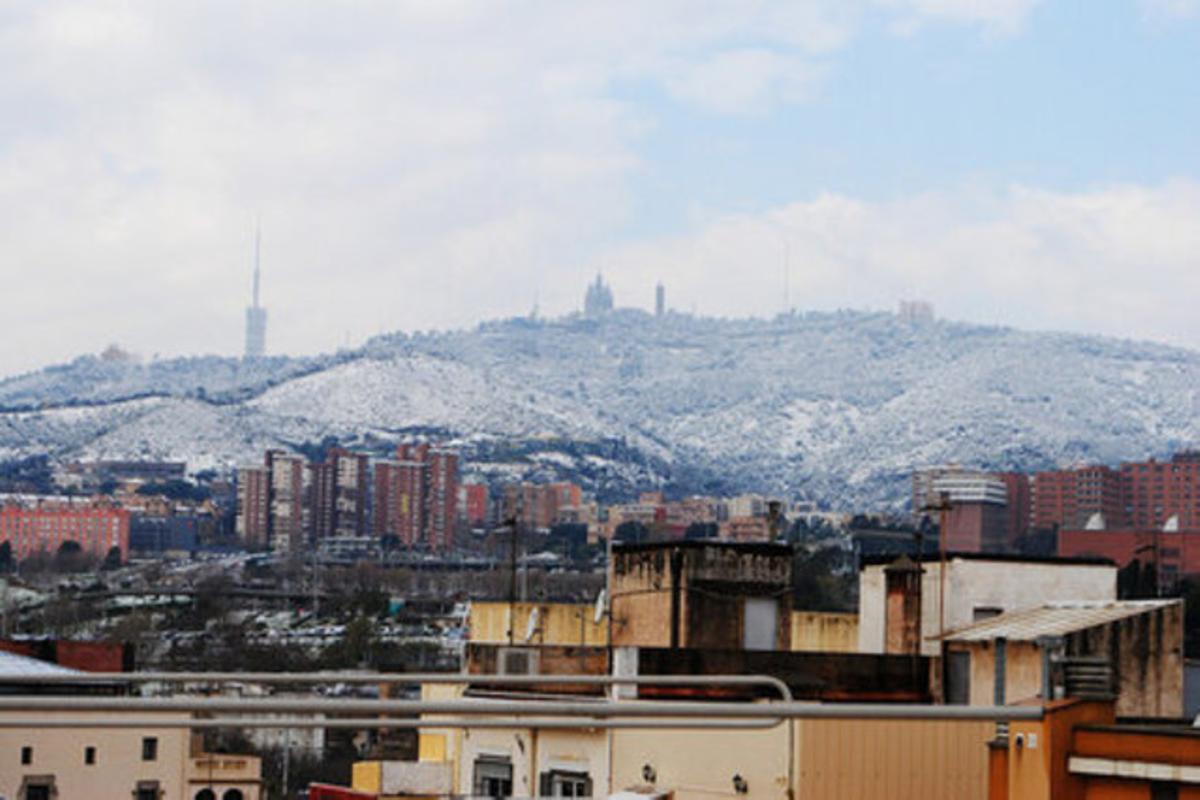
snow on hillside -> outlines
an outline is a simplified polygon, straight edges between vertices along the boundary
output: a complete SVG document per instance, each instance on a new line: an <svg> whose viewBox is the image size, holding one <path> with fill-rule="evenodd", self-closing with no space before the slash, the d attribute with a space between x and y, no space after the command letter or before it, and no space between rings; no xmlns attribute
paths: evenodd
<svg viewBox="0 0 1200 800"><path fill-rule="evenodd" d="M378 337L359 351L312 359L277 358L258 364L211 358L157 362L151 367L100 364L89 358L0 384L0 459L46 451L58 457L184 457L196 468L258 460L267 446L289 446L331 437L380 451L413 431L435 431L460 441L478 474L571 477L614 494L657 485L673 491L780 491L840 506L902 504L913 467L950 461L991 467L1032 469L1084 460L1109 462L1171 452L1200 442L1200 354L1159 345L939 322L916 325L883 313L792 314L769 320L721 320L620 310L601 319L515 320L487 323L472 331Z"/></svg>

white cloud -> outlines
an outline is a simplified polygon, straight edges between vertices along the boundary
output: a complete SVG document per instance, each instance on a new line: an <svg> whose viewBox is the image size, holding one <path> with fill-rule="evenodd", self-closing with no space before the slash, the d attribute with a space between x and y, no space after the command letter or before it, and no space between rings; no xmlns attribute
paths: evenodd
<svg viewBox="0 0 1200 800"><path fill-rule="evenodd" d="M930 193L889 203L867 203L832 193L763 214L722 217L688 235L628 247L605 257L619 300L649 307L652 276L665 279L673 308L723 315L767 315L783 309L784 262L790 251L790 301L797 308L893 308L900 299L919 297L933 301L942 315L952 318L1046 329L1069 329L1200 345L1192 308L1180 299L1200 293L1196 255L1200 250L1200 183L1177 181L1155 186L1122 185L1078 193L1059 193L1019 186L1000 191L972 188Z"/></svg>
<svg viewBox="0 0 1200 800"><path fill-rule="evenodd" d="M1200 14L1200 0L1141 0L1141 4L1145 14L1152 19L1172 20L1193 18Z"/></svg>
<svg viewBox="0 0 1200 800"><path fill-rule="evenodd" d="M8 326L27 344L0 352L0 374L96 350L112 339L143 353L239 352L255 218L262 216L269 348L292 352L322 350L387 329L458 325L528 310L536 296L548 311L570 308L595 255L630 214L630 178L641 169L635 145L655 121L646 107L623 101L613 87L649 82L681 102L717 114L763 113L810 97L876 5L873 0L822 0L798 3L734 0L697 4L690 0L491 4L447 0L416 1L160 3L155 0L27 0L0 9L0 225ZM888 2L885 14L991 25L1019 20L1029 2Z"/></svg>
<svg viewBox="0 0 1200 800"><path fill-rule="evenodd" d="M875 0L876 5L893 11L897 16L893 27L900 32L910 33L924 24L935 21L976 24L1001 33L1011 33L1019 29L1030 13L1043 0Z"/></svg>
<svg viewBox="0 0 1200 800"><path fill-rule="evenodd" d="M703 62L685 62L676 75L667 76L666 84L670 92L677 98L711 111L734 114L764 112L781 103L794 103L805 99L813 90L813 85L819 77L819 68L806 59L761 49L741 49L722 52Z"/></svg>

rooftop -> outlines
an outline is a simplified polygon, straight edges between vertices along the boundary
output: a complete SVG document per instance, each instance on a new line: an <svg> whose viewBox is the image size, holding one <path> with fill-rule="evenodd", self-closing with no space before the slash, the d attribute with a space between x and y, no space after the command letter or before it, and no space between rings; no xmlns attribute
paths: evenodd
<svg viewBox="0 0 1200 800"><path fill-rule="evenodd" d="M1056 564L1080 566L1101 566L1116 567L1115 562L1106 557L1088 556L1066 557L1000 553L955 552L947 552L944 557L946 561L961 560L1040 564ZM886 565L895 561L898 555L894 554L864 554L861 559L862 566ZM936 563L943 559L937 551L923 553L919 558L916 553L907 554L910 559L928 563ZM925 538L936 543L937 534L931 534Z"/></svg>
<svg viewBox="0 0 1200 800"><path fill-rule="evenodd" d="M987 641L1002 638L1012 641L1034 641L1040 637L1063 635L1095 627L1181 603L1179 599L1081 602L1047 604L1036 608L1005 613L945 634L944 639L948 641L967 642Z"/></svg>
<svg viewBox="0 0 1200 800"><path fill-rule="evenodd" d="M647 552L658 550L693 550L716 549L739 552L778 556L791 554L792 546L785 543L760 541L754 542L741 542L710 539L706 540L678 540L659 542L613 542L612 547L614 553Z"/></svg>
<svg viewBox="0 0 1200 800"><path fill-rule="evenodd" d="M58 675L69 674L82 675L86 674L76 670L67 668L48 662L0 650L0 681L4 676L35 674L54 674Z"/></svg>

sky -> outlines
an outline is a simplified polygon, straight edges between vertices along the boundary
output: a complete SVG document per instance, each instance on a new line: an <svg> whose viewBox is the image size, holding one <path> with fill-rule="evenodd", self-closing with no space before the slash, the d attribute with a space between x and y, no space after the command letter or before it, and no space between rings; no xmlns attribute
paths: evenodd
<svg viewBox="0 0 1200 800"><path fill-rule="evenodd" d="M0 5L0 271L4 301L0 375L16 374L118 345L145 358L241 352L259 226L269 353L327 352L382 332L455 328L533 311L552 317L579 309L586 283L602 271L621 305L650 309L660 279L672 309L722 317L773 315L783 310L894 309L901 299L926 299L947 319L1155 340L1200 349L1200 56L1200 0L616 0L559 2L154 0L8 0Z"/></svg>

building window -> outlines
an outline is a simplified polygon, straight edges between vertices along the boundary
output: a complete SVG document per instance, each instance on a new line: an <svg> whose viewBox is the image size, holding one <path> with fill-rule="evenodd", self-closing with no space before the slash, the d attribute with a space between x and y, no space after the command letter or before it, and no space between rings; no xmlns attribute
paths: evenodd
<svg viewBox="0 0 1200 800"><path fill-rule="evenodd" d="M540 793L543 797L588 798L592 797L592 782L587 773L581 772L552 770L541 775L540 780Z"/></svg>
<svg viewBox="0 0 1200 800"><path fill-rule="evenodd" d="M230 788L223 793L222 800L244 800L244 794L240 789L234 788Z"/></svg>
<svg viewBox="0 0 1200 800"><path fill-rule="evenodd" d="M28 765L32 764L33 748L30 746L25 746L21 748L21 765Z"/></svg>
<svg viewBox="0 0 1200 800"><path fill-rule="evenodd" d="M52 800L56 794L54 776L25 776L16 796L20 800Z"/></svg>
<svg viewBox="0 0 1200 800"><path fill-rule="evenodd" d="M216 800L216 796L214 790L207 788L203 788L194 795L194 800Z"/></svg>
<svg viewBox="0 0 1200 800"><path fill-rule="evenodd" d="M153 761L157 760L158 741L156 737L146 737L142 739L142 761Z"/></svg>
<svg viewBox="0 0 1200 800"><path fill-rule="evenodd" d="M94 765L96 758L96 748L93 746L86 746L84 754L84 763L87 765Z"/></svg>
<svg viewBox="0 0 1200 800"><path fill-rule="evenodd" d="M496 798L512 797L513 779L513 771L511 761L506 757L483 756L476 760L474 767L474 778L473 782L475 795L479 797Z"/></svg>
<svg viewBox="0 0 1200 800"><path fill-rule="evenodd" d="M134 789L133 796L134 800L160 800L161 794L158 781L139 781ZM152 738L151 741L157 741Z"/></svg>
<svg viewBox="0 0 1200 800"><path fill-rule="evenodd" d="M1151 800L1178 800L1179 794L1179 788L1177 783L1153 781L1150 786L1150 796Z"/></svg>

